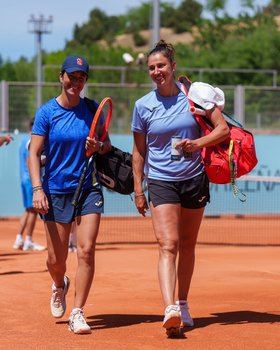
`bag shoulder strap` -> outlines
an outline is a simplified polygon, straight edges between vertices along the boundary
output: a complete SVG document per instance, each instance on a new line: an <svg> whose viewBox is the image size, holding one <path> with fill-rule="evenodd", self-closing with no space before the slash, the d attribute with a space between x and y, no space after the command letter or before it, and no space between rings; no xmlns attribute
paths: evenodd
<svg viewBox="0 0 280 350"><path fill-rule="evenodd" d="M97 106L94 100L92 100L86 97L84 97L84 100L87 106L87 107L92 114L94 115L96 112L98 107Z"/></svg>

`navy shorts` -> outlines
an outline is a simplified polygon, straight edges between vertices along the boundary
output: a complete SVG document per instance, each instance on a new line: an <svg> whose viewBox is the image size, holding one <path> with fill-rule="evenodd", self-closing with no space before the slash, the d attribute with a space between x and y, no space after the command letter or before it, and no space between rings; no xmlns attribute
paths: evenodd
<svg viewBox="0 0 280 350"><path fill-rule="evenodd" d="M209 181L205 172L199 175L187 180L181 181L165 181L152 179L148 179L148 185L149 201L151 201L154 207L163 204L175 204L179 203L183 208L196 209L201 208L206 206L207 202L210 202Z"/></svg>
<svg viewBox="0 0 280 350"><path fill-rule="evenodd" d="M75 193L65 194L50 194L46 193L49 203L49 208L48 213L44 214L40 214L41 218L45 221L51 221L63 223L70 223L74 221L76 216L81 216L94 213L98 213L100 214L104 212L104 203L103 194L100 186L97 186L83 192L76 208L71 204L74 194Z"/></svg>

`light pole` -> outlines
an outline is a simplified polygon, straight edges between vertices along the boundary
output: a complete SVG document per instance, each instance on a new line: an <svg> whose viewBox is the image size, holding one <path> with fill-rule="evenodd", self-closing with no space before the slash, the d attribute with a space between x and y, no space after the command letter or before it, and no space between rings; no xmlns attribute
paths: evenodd
<svg viewBox="0 0 280 350"><path fill-rule="evenodd" d="M159 41L160 37L160 1L158 0L153 0L153 9L152 13L153 23L152 28L153 32L152 39L152 46L153 48L158 41Z"/></svg>
<svg viewBox="0 0 280 350"><path fill-rule="evenodd" d="M46 18L42 15L36 18L34 15L31 15L29 20L28 23L29 28L28 31L35 34L36 45L37 59L36 75L37 79L36 98L36 102L37 108L41 105L42 101L41 95L42 73L42 34L50 34L51 32L49 29L50 24L53 22L53 17L49 15L49 18Z"/></svg>

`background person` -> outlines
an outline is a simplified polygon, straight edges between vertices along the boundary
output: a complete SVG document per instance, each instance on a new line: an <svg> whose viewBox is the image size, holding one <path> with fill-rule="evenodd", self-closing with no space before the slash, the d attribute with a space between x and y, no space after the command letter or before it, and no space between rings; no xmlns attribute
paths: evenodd
<svg viewBox="0 0 280 350"><path fill-rule="evenodd" d="M15 249L22 249L25 251L35 250L36 251L41 251L45 250L45 247L33 241L33 238L32 238L37 216L37 212L34 210L32 200L33 200L32 187L28 166L29 152L30 138L30 134L27 134L22 140L19 151L20 167L21 189L22 190L23 204L25 208L25 211L21 217L18 231L13 247ZM34 120L31 120L29 126L30 132L33 125ZM23 236L25 231L25 240Z"/></svg>
<svg viewBox="0 0 280 350"><path fill-rule="evenodd" d="M188 295L194 267L196 241L205 206L210 199L208 179L201 161L200 151L203 147L212 145L219 142L228 137L229 130L219 110L215 108L207 112L207 116L216 128L207 136L202 136L199 127L189 109L189 104L187 98L180 90L175 80L174 76L176 65L173 46L161 40L156 45L147 55L147 64L150 77L156 85L155 89L136 101L133 114L132 129L134 135L133 162L135 198L135 203L139 213L145 216L148 206L147 200L142 189L142 180L144 176L144 167L147 178L149 199L154 231L159 247L159 255L158 270L159 282L165 308L163 327L167 329L167 334L178 333L181 322L187 326L193 326L193 322L188 309ZM178 283L178 300L175 300L176 279ZM176 260L178 254L178 258L177 279L176 276Z"/></svg>
<svg viewBox="0 0 280 350"><path fill-rule="evenodd" d="M5 144L8 145L13 139L10 135L6 135L4 136L0 136L0 147Z"/></svg>
<svg viewBox="0 0 280 350"><path fill-rule="evenodd" d="M68 56L62 65L59 78L62 89L60 95L50 100L38 110L32 132L30 151L30 167L33 189L33 205L41 215L45 225L48 253L47 263L48 269L53 280L51 303L51 311L53 316L58 318L64 315L66 308L66 296L71 281L65 274L68 251L69 236L73 220L77 225L77 249L78 265L76 275L74 306L69 319L69 329L75 333L91 333L91 328L86 322L83 309L87 299L94 275L95 249L101 215L104 206L102 190L99 184L93 185L92 176L93 167L89 168L86 177L78 206L75 208L71 203L80 176L86 161L85 150L89 148L92 152L107 153L111 147L109 136L102 145L98 140L98 135L91 140L88 136L93 116L86 103L80 96L88 77L89 66L85 58L78 56ZM42 183L40 176L40 157L43 147L46 156L45 171Z"/></svg>

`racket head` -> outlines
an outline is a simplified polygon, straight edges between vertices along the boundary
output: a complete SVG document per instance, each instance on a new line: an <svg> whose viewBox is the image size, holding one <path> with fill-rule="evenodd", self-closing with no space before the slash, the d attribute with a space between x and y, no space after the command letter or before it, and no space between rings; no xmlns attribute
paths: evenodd
<svg viewBox="0 0 280 350"><path fill-rule="evenodd" d="M100 103L94 115L93 119L89 133L89 138L94 138L94 137L97 132L100 125L101 122L102 124L102 133L98 139L102 142L106 140L112 116L113 103L111 97L105 97ZM86 156L89 157L94 153L90 150L86 150Z"/></svg>

